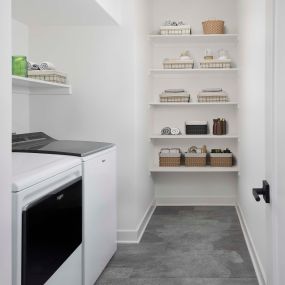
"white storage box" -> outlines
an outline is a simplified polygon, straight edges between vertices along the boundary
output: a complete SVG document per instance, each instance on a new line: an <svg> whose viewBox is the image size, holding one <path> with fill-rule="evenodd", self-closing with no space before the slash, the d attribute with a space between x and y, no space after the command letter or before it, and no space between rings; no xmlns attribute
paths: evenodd
<svg viewBox="0 0 285 285"><path fill-rule="evenodd" d="M162 26L160 27L160 31L161 35L190 35L191 33L191 26L189 25L180 25L178 26Z"/></svg>

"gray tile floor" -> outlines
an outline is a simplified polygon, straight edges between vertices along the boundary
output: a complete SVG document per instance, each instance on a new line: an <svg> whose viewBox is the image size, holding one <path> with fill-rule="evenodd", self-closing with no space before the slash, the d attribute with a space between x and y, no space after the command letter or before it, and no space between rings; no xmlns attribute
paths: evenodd
<svg viewBox="0 0 285 285"><path fill-rule="evenodd" d="M246 245L238 218L234 207L157 207L151 219L140 244L136 245L120 245L117 252L95 285L216 285L258 285L253 266Z"/></svg>

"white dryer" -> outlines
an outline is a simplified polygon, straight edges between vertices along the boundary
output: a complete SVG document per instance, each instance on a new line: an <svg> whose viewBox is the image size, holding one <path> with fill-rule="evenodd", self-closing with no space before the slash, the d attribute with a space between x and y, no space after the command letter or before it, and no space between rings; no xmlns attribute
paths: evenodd
<svg viewBox="0 0 285 285"><path fill-rule="evenodd" d="M82 174L81 159L76 157L45 154L21 153L13 153L13 182L12 186L13 208L13 285L37 285L41 284L54 285L70 284L77 285L82 284Z"/></svg>

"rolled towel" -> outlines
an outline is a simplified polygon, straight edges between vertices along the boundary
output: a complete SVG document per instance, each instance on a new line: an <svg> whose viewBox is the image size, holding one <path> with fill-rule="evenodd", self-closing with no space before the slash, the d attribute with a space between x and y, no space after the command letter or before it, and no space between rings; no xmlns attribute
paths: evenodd
<svg viewBox="0 0 285 285"><path fill-rule="evenodd" d="M161 135L171 135L171 128L170 127L166 127L161 130Z"/></svg>
<svg viewBox="0 0 285 285"><path fill-rule="evenodd" d="M55 70L55 68L54 64L53 64L49 62L42 62L40 65L40 70Z"/></svg>
<svg viewBox="0 0 285 285"><path fill-rule="evenodd" d="M180 135L181 133L180 129L178 128L171 128L171 135Z"/></svg>
<svg viewBox="0 0 285 285"><path fill-rule="evenodd" d="M40 69L39 65L33 62L29 61L27 62L28 64L28 70L40 70Z"/></svg>

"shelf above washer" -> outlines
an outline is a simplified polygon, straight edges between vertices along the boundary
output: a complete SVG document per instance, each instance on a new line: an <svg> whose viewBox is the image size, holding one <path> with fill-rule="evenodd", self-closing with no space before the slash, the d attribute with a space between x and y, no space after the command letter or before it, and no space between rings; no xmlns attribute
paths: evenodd
<svg viewBox="0 0 285 285"><path fill-rule="evenodd" d="M203 167L187 167L183 166L177 167L163 167L155 166L150 169L151 174L152 173L237 173L239 172L239 168L237 166L229 167L213 167L209 166Z"/></svg>
<svg viewBox="0 0 285 285"><path fill-rule="evenodd" d="M61 84L44 81L38 80L22 77L16 76L12 76L12 81L13 93L16 94L42 95L70 95L72 94L72 90L71 85Z"/></svg>

